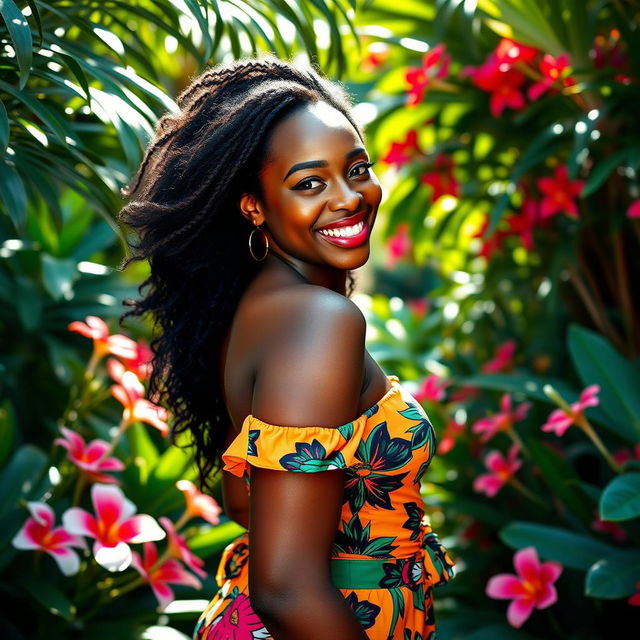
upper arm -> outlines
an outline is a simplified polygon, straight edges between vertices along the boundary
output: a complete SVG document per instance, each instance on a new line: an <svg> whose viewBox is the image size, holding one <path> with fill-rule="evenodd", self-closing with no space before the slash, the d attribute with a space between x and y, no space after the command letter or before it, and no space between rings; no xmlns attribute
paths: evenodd
<svg viewBox="0 0 640 640"><path fill-rule="evenodd" d="M271 343L268 356L261 362L252 410L254 416L271 424L293 427L338 427L356 418L363 373L365 322L361 312L348 300L331 296L321 296L310 300L295 300L288 308L299 313L290 314L276 340ZM345 472L341 469L309 473L284 471L251 467L250 521L251 541L250 592L282 593L288 589L326 588L330 583L329 560L343 502Z"/></svg>

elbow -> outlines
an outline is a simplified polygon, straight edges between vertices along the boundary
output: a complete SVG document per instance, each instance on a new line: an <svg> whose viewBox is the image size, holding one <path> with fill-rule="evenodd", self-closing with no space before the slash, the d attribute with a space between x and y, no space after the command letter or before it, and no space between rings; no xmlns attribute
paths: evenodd
<svg viewBox="0 0 640 640"><path fill-rule="evenodd" d="M287 604L291 602L291 594L286 590L281 590L265 587L249 589L249 599L251 607L261 620L266 623L275 623L279 622L286 616L286 612L289 608Z"/></svg>

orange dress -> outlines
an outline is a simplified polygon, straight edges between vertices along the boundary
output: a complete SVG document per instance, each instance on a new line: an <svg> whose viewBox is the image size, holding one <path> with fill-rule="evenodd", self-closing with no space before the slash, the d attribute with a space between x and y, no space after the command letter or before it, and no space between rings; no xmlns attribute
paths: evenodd
<svg viewBox="0 0 640 640"><path fill-rule="evenodd" d="M436 629L433 607L433 588L447 583L454 575L455 564L425 518L419 485L436 451L436 434L422 407L401 385L397 376L388 376L392 386L378 402L356 419L337 428L315 427L286 427L269 424L251 415L247 416L238 435L223 455L224 469L237 476L249 475L250 466L293 472L315 472L341 468L347 469L341 521L334 539L331 566L333 583L342 593L371 640L436 640ZM269 640L271 636L251 607L248 594L249 535L247 531L227 547L223 553L216 577L219 589L198 620L193 636L194 640Z"/></svg>

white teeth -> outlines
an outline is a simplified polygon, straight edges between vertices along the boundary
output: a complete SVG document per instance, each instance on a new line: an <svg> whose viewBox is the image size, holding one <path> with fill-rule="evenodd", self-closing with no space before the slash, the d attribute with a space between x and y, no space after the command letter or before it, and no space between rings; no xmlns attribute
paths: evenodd
<svg viewBox="0 0 640 640"><path fill-rule="evenodd" d="M324 235L334 237L352 237L360 233L364 227L364 222L362 221L352 226L336 228L336 229L320 230L318 231Z"/></svg>

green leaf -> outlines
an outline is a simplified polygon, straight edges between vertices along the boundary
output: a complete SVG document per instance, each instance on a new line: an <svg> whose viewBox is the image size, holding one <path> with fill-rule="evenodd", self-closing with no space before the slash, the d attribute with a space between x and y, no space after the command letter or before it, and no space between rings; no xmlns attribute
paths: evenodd
<svg viewBox="0 0 640 640"><path fill-rule="evenodd" d="M9 123L8 115L5 107L2 101L0 99L0 156L4 155L8 146L10 134Z"/></svg>
<svg viewBox="0 0 640 640"><path fill-rule="evenodd" d="M29 573L21 573L14 578L17 584L24 588L33 598L37 602L53 615L60 616L67 620L73 620L76 612L76 608L59 587L49 582Z"/></svg>
<svg viewBox="0 0 640 640"><path fill-rule="evenodd" d="M600 388L599 398L602 408L611 419L619 435L633 443L637 442L640 432L640 395L638 385L638 367L627 360L601 335L577 325L571 325L569 330L568 345L573 362L582 380L585 385L598 384Z"/></svg>
<svg viewBox="0 0 640 640"><path fill-rule="evenodd" d="M623 598L632 595L636 590L635 585L640 575L640 551L635 550L619 551L616 556L600 559L589 568L586 578L585 594L588 596L609 599Z"/></svg>
<svg viewBox="0 0 640 640"><path fill-rule="evenodd" d="M14 441L16 433L16 418L14 410L9 398L5 398L0 406L0 465L4 463L11 451Z"/></svg>
<svg viewBox="0 0 640 640"><path fill-rule="evenodd" d="M79 277L75 261L71 259L60 259L43 252L41 256L42 268L43 284L54 300L69 299L73 294L73 281Z"/></svg>
<svg viewBox="0 0 640 640"><path fill-rule="evenodd" d="M30 498L30 493L47 465L47 457L41 450L32 445L28 444L18 448L7 465L0 474L0 487L2 487L2 500L0 504L0 515L16 507L21 497Z"/></svg>
<svg viewBox="0 0 640 640"><path fill-rule="evenodd" d="M601 496L599 505L600 511L600 516L601 520L615 521L628 520L640 516L640 473L627 473L613 479L605 488Z"/></svg>
<svg viewBox="0 0 640 640"><path fill-rule="evenodd" d="M535 546L541 559L556 561L566 566L585 571L601 558L615 555L617 551L614 547L601 542L589 536L572 532L558 527L522 521L513 521L499 532L500 538L507 544L514 548L519 549L529 546Z"/></svg>
<svg viewBox="0 0 640 640"><path fill-rule="evenodd" d="M192 551L202 558L206 558L218 553L246 530L238 524L232 521L227 522L216 526L207 527L203 527L200 532L188 538L188 544Z"/></svg>
<svg viewBox="0 0 640 640"><path fill-rule="evenodd" d="M27 197L23 182L15 167L0 158L0 196L4 202L7 211L17 229L23 229L26 221Z"/></svg>
<svg viewBox="0 0 640 640"><path fill-rule="evenodd" d="M7 29L13 43L20 72L20 77L19 88L23 89L27 81L32 63L32 37L30 28L24 15L12 0L0 0L0 14L6 23Z"/></svg>
<svg viewBox="0 0 640 640"><path fill-rule="evenodd" d="M615 152L596 164L588 178L581 192L581 197L585 198L595 192L602 186L613 171L625 162L628 156L628 149L623 149Z"/></svg>

